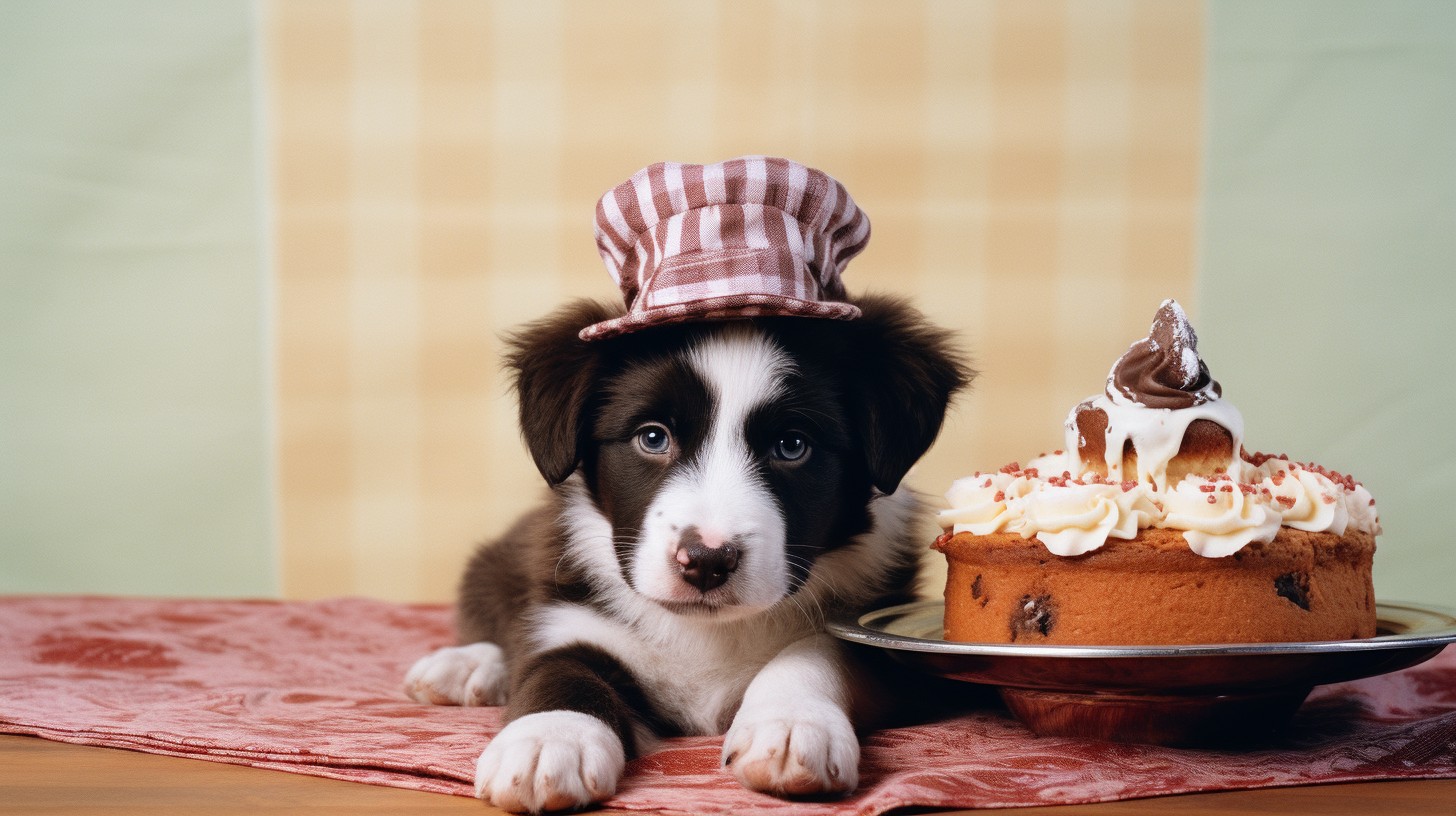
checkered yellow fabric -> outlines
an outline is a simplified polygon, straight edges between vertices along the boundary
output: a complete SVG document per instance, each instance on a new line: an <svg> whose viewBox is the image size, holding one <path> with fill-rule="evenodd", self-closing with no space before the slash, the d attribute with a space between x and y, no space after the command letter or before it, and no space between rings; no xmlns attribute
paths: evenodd
<svg viewBox="0 0 1456 816"><path fill-rule="evenodd" d="M356 594L411 600L447 599L472 545L501 531L544 490L517 436L513 403L499 369L499 334L571 297L619 298L595 253L592 221L599 196L638 169L662 160L705 163L743 154L784 156L831 173L875 219L875 240L855 261L848 288L902 293L963 338L982 375L910 482L937 496L953 478L1057 447L1066 411L1099 389L1111 361L1147 330L1147 318L1166 297L1192 303L1202 104L1202 5L1196 0L1020 0L700 3L431 0L273 1L264 6L273 198L277 456L282 587L290 598Z"/></svg>

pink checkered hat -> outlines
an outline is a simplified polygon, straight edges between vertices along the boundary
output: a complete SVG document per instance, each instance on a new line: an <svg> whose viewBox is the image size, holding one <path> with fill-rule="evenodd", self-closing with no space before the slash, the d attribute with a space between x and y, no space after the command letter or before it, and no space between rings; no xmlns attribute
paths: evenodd
<svg viewBox="0 0 1456 816"><path fill-rule="evenodd" d="M579 335L584 340L600 339L656 325L693 320L717 320L767 315L793 315L848 319L860 316L859 309L848 302L840 273L848 261L865 247L870 235L870 222L840 183L824 173L785 159L749 156L710 165L659 163L645 168L605 195L598 204L595 229L599 251L624 297L628 314L584 328Z"/></svg>

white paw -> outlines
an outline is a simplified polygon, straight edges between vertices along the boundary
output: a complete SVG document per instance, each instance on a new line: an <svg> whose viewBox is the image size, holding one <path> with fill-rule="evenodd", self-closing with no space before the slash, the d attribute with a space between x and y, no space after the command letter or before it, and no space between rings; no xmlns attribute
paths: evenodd
<svg viewBox="0 0 1456 816"><path fill-rule="evenodd" d="M503 705L507 700L508 674L502 650L492 643L480 642L464 646L442 648L416 662L407 673L404 684L405 692L418 702L442 705L480 706Z"/></svg>
<svg viewBox="0 0 1456 816"><path fill-rule="evenodd" d="M498 808L514 812L556 810L584 807L614 794L626 761L623 745L615 732L597 717L570 711L551 711L527 715L508 724L490 743L477 761L475 795Z"/></svg>
<svg viewBox="0 0 1456 816"><path fill-rule="evenodd" d="M859 743L849 719L841 709L831 703L803 707L750 710L747 706L740 710L725 738L722 762L745 788L777 795L801 795L850 792L858 785Z"/></svg>

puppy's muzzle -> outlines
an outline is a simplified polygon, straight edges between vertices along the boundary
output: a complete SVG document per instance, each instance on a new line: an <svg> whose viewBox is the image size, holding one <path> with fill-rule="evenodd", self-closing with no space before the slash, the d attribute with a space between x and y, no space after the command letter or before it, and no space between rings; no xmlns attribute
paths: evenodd
<svg viewBox="0 0 1456 816"><path fill-rule="evenodd" d="M725 583L738 566L740 559L740 549L731 541L712 538L705 539L696 527L688 527L682 532L676 552L676 560L680 567L682 579L704 593Z"/></svg>

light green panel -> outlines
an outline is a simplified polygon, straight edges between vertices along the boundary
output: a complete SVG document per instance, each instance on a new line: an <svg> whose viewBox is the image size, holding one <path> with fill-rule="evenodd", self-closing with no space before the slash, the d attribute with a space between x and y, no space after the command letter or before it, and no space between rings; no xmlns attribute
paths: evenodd
<svg viewBox="0 0 1456 816"><path fill-rule="evenodd" d="M1199 311L1200 348L1227 396L1244 412L1249 447L1318 462L1361 479L1376 497L1384 530L1376 557L1376 596L1456 605L1456 238L1456 2L1283 2L1211 0L1208 6L1208 114Z"/></svg>
<svg viewBox="0 0 1456 816"><path fill-rule="evenodd" d="M0 560L0 592L78 592L178 595L274 596L277 590L271 536L262 249L254 76L254 27L251 2L0 3Z"/></svg>

